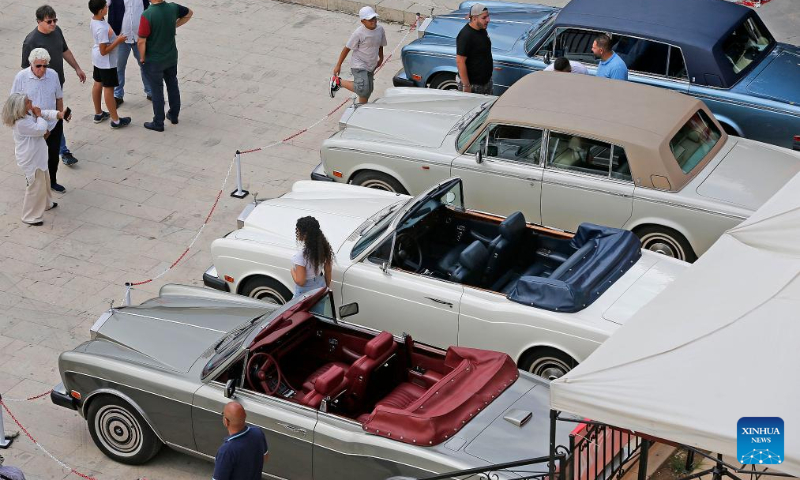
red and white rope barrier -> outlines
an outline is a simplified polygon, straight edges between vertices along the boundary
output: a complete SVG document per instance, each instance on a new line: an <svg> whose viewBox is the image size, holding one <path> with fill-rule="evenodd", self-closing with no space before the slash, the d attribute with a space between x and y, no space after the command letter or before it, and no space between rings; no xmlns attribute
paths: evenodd
<svg viewBox="0 0 800 480"><path fill-rule="evenodd" d="M78 471L74 468L71 467L61 460L52 454L33 437L30 433L20 422L7 406L4 400L0 400L0 405L11 418L30 441L40 450L63 469L71 473L87 480L97 480L96 478ZM38 396L40 397L45 394Z"/></svg>

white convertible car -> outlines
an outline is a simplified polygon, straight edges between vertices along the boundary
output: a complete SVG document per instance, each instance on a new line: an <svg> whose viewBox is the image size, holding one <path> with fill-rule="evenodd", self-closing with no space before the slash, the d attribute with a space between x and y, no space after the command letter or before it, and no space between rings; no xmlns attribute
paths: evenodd
<svg viewBox="0 0 800 480"><path fill-rule="evenodd" d="M547 378L557 378L583 360L621 324L667 285L688 265L684 262L642 249L638 237L626 230L583 224L574 235L527 223L520 211L505 218L464 209L462 182L451 177L416 197L361 187L324 182L300 181L284 196L248 206L238 220L238 229L211 244L213 266L203 274L206 286L282 304L291 297L291 257L298 247L294 232L297 218L314 215L336 253L331 286L338 304L358 312L347 320L375 330L406 332L416 340L434 346L469 346L506 352L524 369Z"/></svg>

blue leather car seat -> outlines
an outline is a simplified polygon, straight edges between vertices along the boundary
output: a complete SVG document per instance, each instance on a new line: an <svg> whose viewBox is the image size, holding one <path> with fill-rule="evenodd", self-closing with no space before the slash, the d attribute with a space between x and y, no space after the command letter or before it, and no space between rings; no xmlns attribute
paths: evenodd
<svg viewBox="0 0 800 480"><path fill-rule="evenodd" d="M526 227L526 223L523 213L518 211L508 216L499 226L499 235L492 240L487 247L489 256L483 279L484 285L492 285L508 268L510 263L522 240Z"/></svg>
<svg viewBox="0 0 800 480"><path fill-rule="evenodd" d="M461 252L458 262L450 274L449 280L458 283L470 285L477 285L481 279L489 258L489 254L486 246L480 240L476 240Z"/></svg>

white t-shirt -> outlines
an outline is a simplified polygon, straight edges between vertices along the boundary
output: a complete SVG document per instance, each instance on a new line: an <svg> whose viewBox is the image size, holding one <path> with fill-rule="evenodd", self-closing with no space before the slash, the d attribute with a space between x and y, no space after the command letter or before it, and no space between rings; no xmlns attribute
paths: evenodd
<svg viewBox="0 0 800 480"><path fill-rule="evenodd" d="M306 275L307 279L310 278L321 275L323 266L321 265L317 272L315 272L305 258L302 251L298 251L292 256L291 260L293 265L297 265L302 266L306 269Z"/></svg>
<svg viewBox="0 0 800 480"><path fill-rule="evenodd" d="M99 45L102 43L109 44L113 42L117 37L106 20L101 20L91 19L90 26L94 42L92 49L92 62L95 67L102 69L116 68L117 62L117 50L116 48L106 55L101 55Z"/></svg>
<svg viewBox="0 0 800 480"><path fill-rule="evenodd" d="M571 71L570 73L581 74L589 74L588 70L582 63L570 60L569 63L570 63ZM549 64L543 71L554 71L554 63Z"/></svg>
<svg viewBox="0 0 800 480"><path fill-rule="evenodd" d="M363 69L371 72L375 70L378 60L380 47L388 45L384 29L381 25L377 25L375 29L371 30L361 24L352 34L345 46L352 51L351 58L351 69Z"/></svg>
<svg viewBox="0 0 800 480"><path fill-rule="evenodd" d="M57 100L63 98L62 90L58 75L55 70L48 68L42 78L37 78L29 67L18 72L14 80L10 93L24 93L31 100L33 105L43 110L57 110ZM48 120L48 130L54 129L58 120L54 118Z"/></svg>

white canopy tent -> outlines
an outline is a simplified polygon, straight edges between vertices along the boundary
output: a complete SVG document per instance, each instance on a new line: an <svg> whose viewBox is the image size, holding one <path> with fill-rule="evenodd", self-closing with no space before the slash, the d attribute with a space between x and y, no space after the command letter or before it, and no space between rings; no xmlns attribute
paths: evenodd
<svg viewBox="0 0 800 480"><path fill-rule="evenodd" d="M619 329L583 363L551 385L551 407L611 425L735 457L737 448L737 422L740 417L781 417L784 421L785 460L779 465L770 465L777 470L800 477L800 173L745 222L727 232L691 267Z"/></svg>

